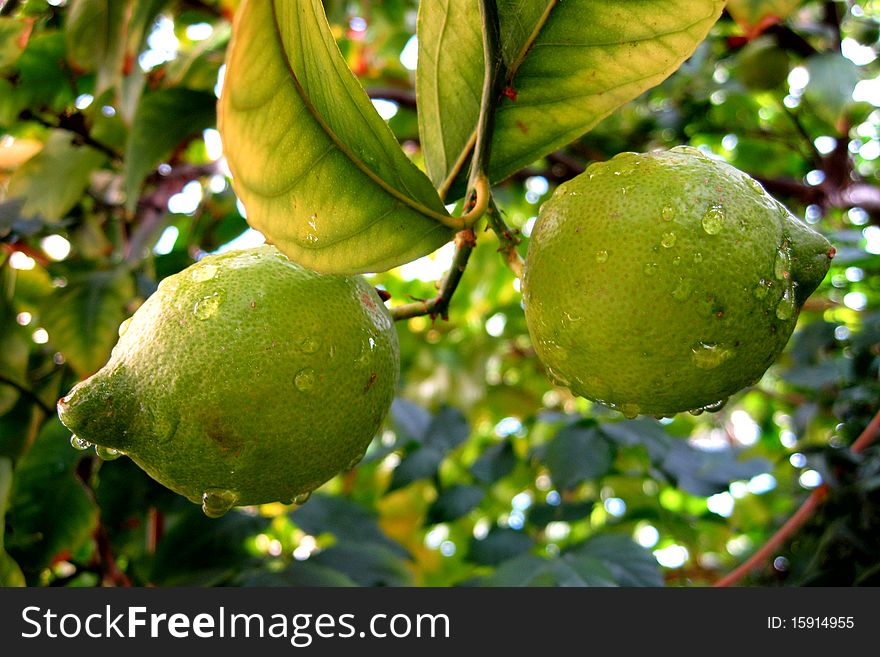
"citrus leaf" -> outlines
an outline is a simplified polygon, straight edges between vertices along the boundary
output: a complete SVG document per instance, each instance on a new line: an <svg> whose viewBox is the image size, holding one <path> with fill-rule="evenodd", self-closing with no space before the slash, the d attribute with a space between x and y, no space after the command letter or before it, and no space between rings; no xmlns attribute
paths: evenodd
<svg viewBox="0 0 880 657"><path fill-rule="evenodd" d="M433 524L452 521L465 515L478 506L484 497L484 492L481 487L466 485L454 485L442 491L428 511L428 523Z"/></svg>
<svg viewBox="0 0 880 657"><path fill-rule="evenodd" d="M75 471L83 453L71 448L69 442L70 432L54 417L44 427L30 448L17 464L13 480L6 524L12 529L7 535L6 548L25 571L34 572L46 567L59 553L74 552L89 540L98 521L98 509L93 498L76 476Z"/></svg>
<svg viewBox="0 0 880 657"><path fill-rule="evenodd" d="M429 253L451 239L451 229L424 215L446 216L445 208L425 175L410 162L345 63L335 43L319 0L292 2L277 0L244 2L236 18L219 107L219 123L235 189L247 209L248 222L296 262L322 272L355 273L388 269Z"/></svg>
<svg viewBox="0 0 880 657"><path fill-rule="evenodd" d="M182 88L174 88L159 91L145 96L138 106L126 148L125 162L126 166L125 178L128 210L134 210L140 197L140 189L146 177L188 137L215 125L215 101L214 94Z"/></svg>
<svg viewBox="0 0 880 657"><path fill-rule="evenodd" d="M594 537L567 553L566 557L586 557L603 563L611 573L613 581L622 586L642 586L659 587L665 585L657 562L650 552L632 541L628 536L611 534L601 534Z"/></svg>
<svg viewBox="0 0 880 657"><path fill-rule="evenodd" d="M490 178L496 182L583 135L612 111L668 77L692 54L719 16L725 3L721 0L696 0L686 3L669 0L632 0L623 4L615 0L522 2L518 0L498 1L502 54L508 70L508 86L498 106L492 143ZM478 13L469 0L448 0L420 5L420 59L417 80L422 144L431 178L440 187L445 179L457 175L454 165L470 147L480 108L472 93L482 75L481 36ZM447 18L456 18L454 28Z"/></svg>
<svg viewBox="0 0 880 657"><path fill-rule="evenodd" d="M125 272L120 270L95 271L72 277L66 287L59 289L46 300L46 305L40 316L53 344L63 354L70 365L81 375L92 374L105 363L117 338L117 328L125 316L125 305L134 294L132 278Z"/></svg>
<svg viewBox="0 0 880 657"><path fill-rule="evenodd" d="M94 96L98 97L105 91L116 86L121 79L126 51L126 27L130 20L132 11L131 0L73 0L66 15L65 33L68 57L75 66L84 71L96 73Z"/></svg>
<svg viewBox="0 0 880 657"><path fill-rule="evenodd" d="M610 444L596 428L579 426L575 424L561 429L547 446L543 460L549 469L554 483L562 489L569 489L587 480L599 479L609 471L613 462L614 453Z"/></svg>
<svg viewBox="0 0 880 657"><path fill-rule="evenodd" d="M41 151L18 168L10 179L7 198L25 198L21 213L23 217L30 218L38 215L47 221L54 222L61 220L79 200L89 183L91 172L105 161L105 155L87 146L78 146L73 143L74 135L64 130L53 130Z"/></svg>
<svg viewBox="0 0 880 657"><path fill-rule="evenodd" d="M310 557L312 563L337 571L362 586L414 586L413 576L404 560L397 554L383 545L372 543L349 542L339 543Z"/></svg>
<svg viewBox="0 0 880 657"><path fill-rule="evenodd" d="M480 23L479 4L468 0L438 0L420 3L418 17L418 56L416 86L420 137L428 175L437 188L441 187L472 137L480 106L484 61Z"/></svg>

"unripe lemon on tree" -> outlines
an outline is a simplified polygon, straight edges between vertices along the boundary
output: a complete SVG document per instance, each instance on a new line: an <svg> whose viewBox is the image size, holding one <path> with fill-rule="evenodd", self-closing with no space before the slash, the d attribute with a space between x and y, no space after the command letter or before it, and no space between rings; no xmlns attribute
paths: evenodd
<svg viewBox="0 0 880 657"><path fill-rule="evenodd" d="M73 445L87 448L92 443L103 457L126 454L160 483L200 504L208 515L219 516L234 505L300 501L335 474L354 465L362 456L390 406L399 376L399 347L391 316L374 289L361 277L318 274L293 263L272 245L208 257L161 282L158 290L120 328L120 338L106 366L76 387L58 403L61 420L74 434Z"/></svg>
<svg viewBox="0 0 880 657"><path fill-rule="evenodd" d="M756 382L782 351L795 326L801 306L825 276L835 250L826 239L797 219L749 176L688 146L664 152L624 153L607 162L591 165L584 173L560 186L542 207L529 244L523 283L526 320L536 352L552 378L581 396L607 404L631 417L641 414L663 415L717 408L733 393Z"/></svg>

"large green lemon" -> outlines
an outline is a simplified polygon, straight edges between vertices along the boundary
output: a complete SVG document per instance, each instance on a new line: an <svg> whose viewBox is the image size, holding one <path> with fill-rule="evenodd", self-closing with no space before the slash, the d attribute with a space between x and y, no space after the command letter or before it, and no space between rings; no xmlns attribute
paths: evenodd
<svg viewBox="0 0 880 657"><path fill-rule="evenodd" d="M296 501L361 458L391 404L399 374L398 341L390 314L372 287L361 277L321 275L296 265L271 245L210 257L161 282L158 290L120 328L120 338L106 366L76 387L57 404L62 421L75 434L74 445L96 445L103 456L128 455L157 481L203 506L208 515L220 515L234 505Z"/></svg>
<svg viewBox="0 0 880 657"><path fill-rule="evenodd" d="M629 416L644 414L664 415L717 407L734 392L757 381L780 353L794 329L801 305L825 276L834 250L827 240L800 221L747 175L688 146L665 152L627 153L590 167L584 173L560 186L542 208L529 243L523 285L526 318L534 347L551 377L577 394L609 405Z"/></svg>

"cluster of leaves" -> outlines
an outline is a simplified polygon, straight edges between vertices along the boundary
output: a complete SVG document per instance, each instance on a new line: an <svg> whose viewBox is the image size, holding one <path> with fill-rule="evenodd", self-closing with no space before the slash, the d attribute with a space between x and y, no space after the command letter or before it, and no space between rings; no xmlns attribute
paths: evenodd
<svg viewBox="0 0 880 657"><path fill-rule="evenodd" d="M118 2L6 2L0 10L0 271L0 517L0 583L39 585L609 585L710 584L766 539L822 478L831 494L818 517L753 582L851 584L877 582L877 477L880 455L875 449L854 457L845 450L877 411L880 352L880 192L877 185L880 123L872 81L877 75L878 17L869 3L730 0L728 12L679 72L604 119L580 117L581 139L541 142L559 149L536 159L516 126L524 99L542 86L520 88L499 133L508 137L494 157L509 159L493 179L514 174L493 190L508 223L527 237L540 203L558 183L615 154L690 143L721 156L757 177L794 211L826 233L839 250L830 275L803 311L798 331L780 363L717 414L663 421L629 420L549 384L530 346L517 281L498 254L495 235L483 233L444 322L420 316L399 323L402 385L386 427L357 468L332 480L300 508L274 505L236 510L217 520L155 483L125 457L108 463L73 449L51 406L58 396L106 362L119 325L163 279L207 253L254 238L216 152L215 89L231 34L232 0ZM469 135L440 124L442 151L420 149L420 129L413 75L400 59L417 27L415 0L323 3L343 59L372 96L394 102L392 133L435 184L464 193L453 164ZM397 302L431 297L451 250L444 246L439 253L370 278ZM463 103L436 119L472 126L480 79L436 80ZM756 81L745 69L754 50L783 58L782 75ZM447 51L467 56L476 35L450 29ZM607 74L640 77L623 56ZM424 16L452 3L429 3ZM593 59L577 67L596 71Z"/></svg>

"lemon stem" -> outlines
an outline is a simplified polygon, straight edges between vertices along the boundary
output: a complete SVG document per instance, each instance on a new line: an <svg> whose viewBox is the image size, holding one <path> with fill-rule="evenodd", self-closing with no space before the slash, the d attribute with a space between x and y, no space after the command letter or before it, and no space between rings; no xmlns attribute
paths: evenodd
<svg viewBox="0 0 880 657"><path fill-rule="evenodd" d="M433 319L439 316L444 319L448 319L448 309L453 295L461 280L471 254L476 244L476 236L472 228L467 228L457 233L455 237L455 252L452 265L445 275L440 284L437 296L431 299L421 300L391 308L390 312L395 322L421 316L428 315Z"/></svg>
<svg viewBox="0 0 880 657"><path fill-rule="evenodd" d="M455 240L456 249L451 267L439 284L437 297L427 300L421 300L392 308L391 313L395 321L426 315L447 319L449 305L463 275L472 252L476 245L476 235L472 227L487 213L491 223L493 214L496 220L500 220L492 198L488 173L496 107L500 94L500 84L503 79L503 59L501 55L499 18L496 0L480 0L485 68L480 110L476 131L476 135L464 214L445 223L457 229Z"/></svg>

